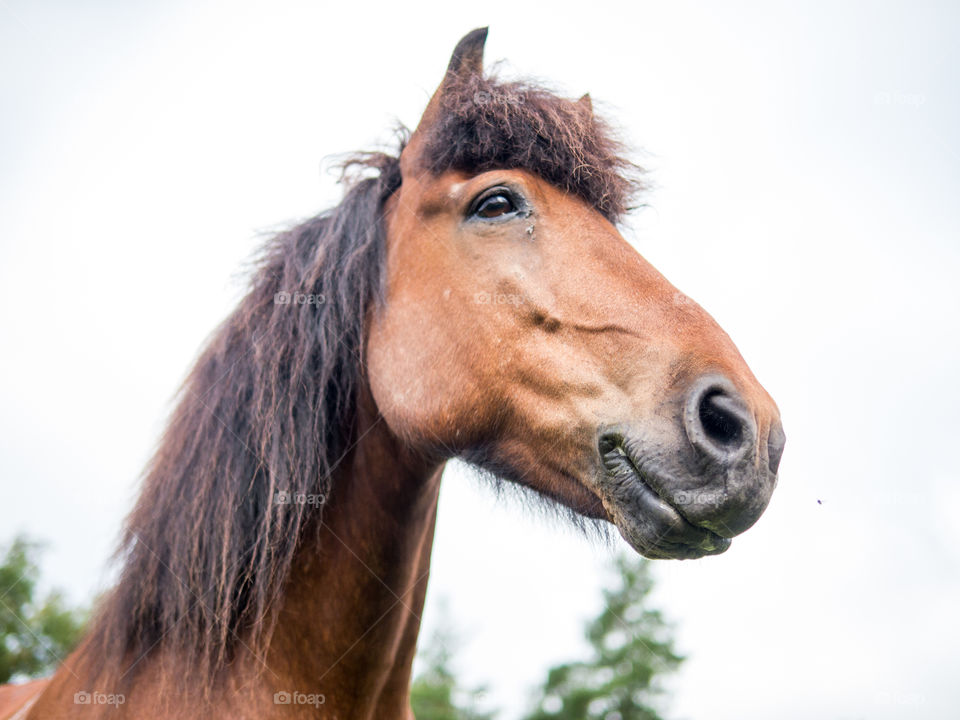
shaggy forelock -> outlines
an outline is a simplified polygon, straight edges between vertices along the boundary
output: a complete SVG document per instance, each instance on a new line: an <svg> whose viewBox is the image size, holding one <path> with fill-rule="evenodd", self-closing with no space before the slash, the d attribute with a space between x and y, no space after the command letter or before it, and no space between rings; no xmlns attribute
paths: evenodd
<svg viewBox="0 0 960 720"><path fill-rule="evenodd" d="M422 165L434 174L455 170L475 173L497 169L525 169L566 192L580 197L612 222L620 221L642 188L640 168L627 159L625 147L605 121L593 112L589 102L579 102L560 97L537 85L524 82L502 82L494 78L474 75L455 79L442 93L437 115L423 131Z"/></svg>

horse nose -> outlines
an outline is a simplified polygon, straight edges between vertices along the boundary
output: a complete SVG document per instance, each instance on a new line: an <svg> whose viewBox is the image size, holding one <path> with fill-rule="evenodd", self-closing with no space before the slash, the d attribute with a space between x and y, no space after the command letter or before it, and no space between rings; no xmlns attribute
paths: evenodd
<svg viewBox="0 0 960 720"><path fill-rule="evenodd" d="M682 407L684 429L695 456L695 471L701 492L682 508L685 518L693 524L705 527L724 537L732 537L747 529L759 518L769 501L776 482L776 473L784 447L785 436L772 404L752 406L725 375L711 374L699 378L688 388ZM762 417L772 412L774 416L764 435L758 426L755 413Z"/></svg>
<svg viewBox="0 0 960 720"><path fill-rule="evenodd" d="M688 392L684 410L684 426L690 442L709 464L719 469L734 467L755 449L757 433L756 423L745 402L730 381L723 376L711 375L697 380Z"/></svg>

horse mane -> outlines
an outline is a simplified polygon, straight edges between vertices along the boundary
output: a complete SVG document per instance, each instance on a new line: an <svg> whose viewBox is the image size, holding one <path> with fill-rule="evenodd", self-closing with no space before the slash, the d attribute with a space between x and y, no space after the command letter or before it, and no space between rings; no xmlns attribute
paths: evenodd
<svg viewBox="0 0 960 720"><path fill-rule="evenodd" d="M399 158L385 154L365 154L345 162L345 169L373 175L352 180L340 205L270 239L262 251L245 298L213 335L181 388L168 427L145 473L141 494L123 529L118 555L123 565L117 586L106 599L95 621L91 649L111 657L138 659L156 645L186 650L202 678L226 663L239 635L259 654L272 629L274 607L311 510L329 495L331 474L349 446L362 367L365 310L380 297L384 248L383 203L400 185Z"/></svg>
<svg viewBox="0 0 960 720"><path fill-rule="evenodd" d="M344 167L353 172L340 205L268 240L258 258L246 296L210 339L182 386L164 435L144 474L140 496L124 527L117 555L121 568L117 585L104 598L83 648L99 668L115 667L121 681L154 648L179 652L185 663L175 668L205 688L233 657L239 641L259 656L265 651L275 625L278 603L300 539L330 493L332 474L351 446L358 393L363 383L365 316L383 297L385 252L384 204L401 185L399 156L404 140L396 154L372 153L353 157ZM639 186L612 133L584 102L568 101L534 85L477 78L459 83L445 96L440 117L424 134L423 157L432 174L454 169L476 172L496 168L522 168L587 201L608 219L619 220ZM307 497L313 502L283 501Z"/></svg>

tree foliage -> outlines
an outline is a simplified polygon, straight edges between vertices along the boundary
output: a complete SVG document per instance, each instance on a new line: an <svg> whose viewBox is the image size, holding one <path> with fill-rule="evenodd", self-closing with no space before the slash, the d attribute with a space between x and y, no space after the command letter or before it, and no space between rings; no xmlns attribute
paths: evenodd
<svg viewBox="0 0 960 720"><path fill-rule="evenodd" d="M642 558L619 557L616 566L620 576L618 586L603 593L604 609L587 627L586 636L591 648L591 657L587 660L557 665L549 670L544 684L537 692L535 709L525 720L661 720L656 701L662 690L659 679L677 669L683 660L674 650L669 627L658 610L647 607L647 596L653 586L648 561Z"/></svg>
<svg viewBox="0 0 960 720"><path fill-rule="evenodd" d="M68 606L62 593L55 590L48 593L42 600L35 598L39 573L37 562L39 545L19 536L10 545L0 565L0 684L16 677L36 677L50 672L73 648L81 637L86 618L84 613Z"/></svg>
<svg viewBox="0 0 960 720"><path fill-rule="evenodd" d="M484 692L483 687L470 690L462 688L452 669L450 648L454 645L454 638L449 630L442 628L434 634L428 644L421 652L421 658L425 666L423 670L414 680L411 687L411 702L415 718L419 720L491 720L494 716L494 712L483 712L479 708Z"/></svg>

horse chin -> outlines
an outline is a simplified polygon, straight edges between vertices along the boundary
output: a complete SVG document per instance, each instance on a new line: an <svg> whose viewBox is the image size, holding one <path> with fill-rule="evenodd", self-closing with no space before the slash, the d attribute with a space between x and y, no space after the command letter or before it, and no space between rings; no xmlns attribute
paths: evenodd
<svg viewBox="0 0 960 720"><path fill-rule="evenodd" d="M647 478L630 462L618 457L614 463L605 462L605 469L596 480L596 491L609 518L626 541L639 553L649 558L660 559L691 559L725 552L731 544L730 538L720 536L708 528L691 523L676 506L666 501L654 488L663 486L653 478Z"/></svg>
<svg viewBox="0 0 960 720"><path fill-rule="evenodd" d="M605 500L605 507L621 535L632 548L640 554L651 559L693 559L725 552L733 542L708 530L691 525L672 509L673 518L665 517L670 511L659 513L661 517L653 517L635 506L619 506Z"/></svg>
<svg viewBox="0 0 960 720"><path fill-rule="evenodd" d="M612 523L631 547L646 557L660 559L682 559L722 553L730 546L731 540L708 529L688 521L677 507L663 499L653 488L666 486L641 474L625 455L604 459L604 469L586 474L553 462L526 462L534 453L507 452L505 447L487 447L482 451L463 452L459 457L489 475L535 491L540 497L565 507L586 518L606 521Z"/></svg>

